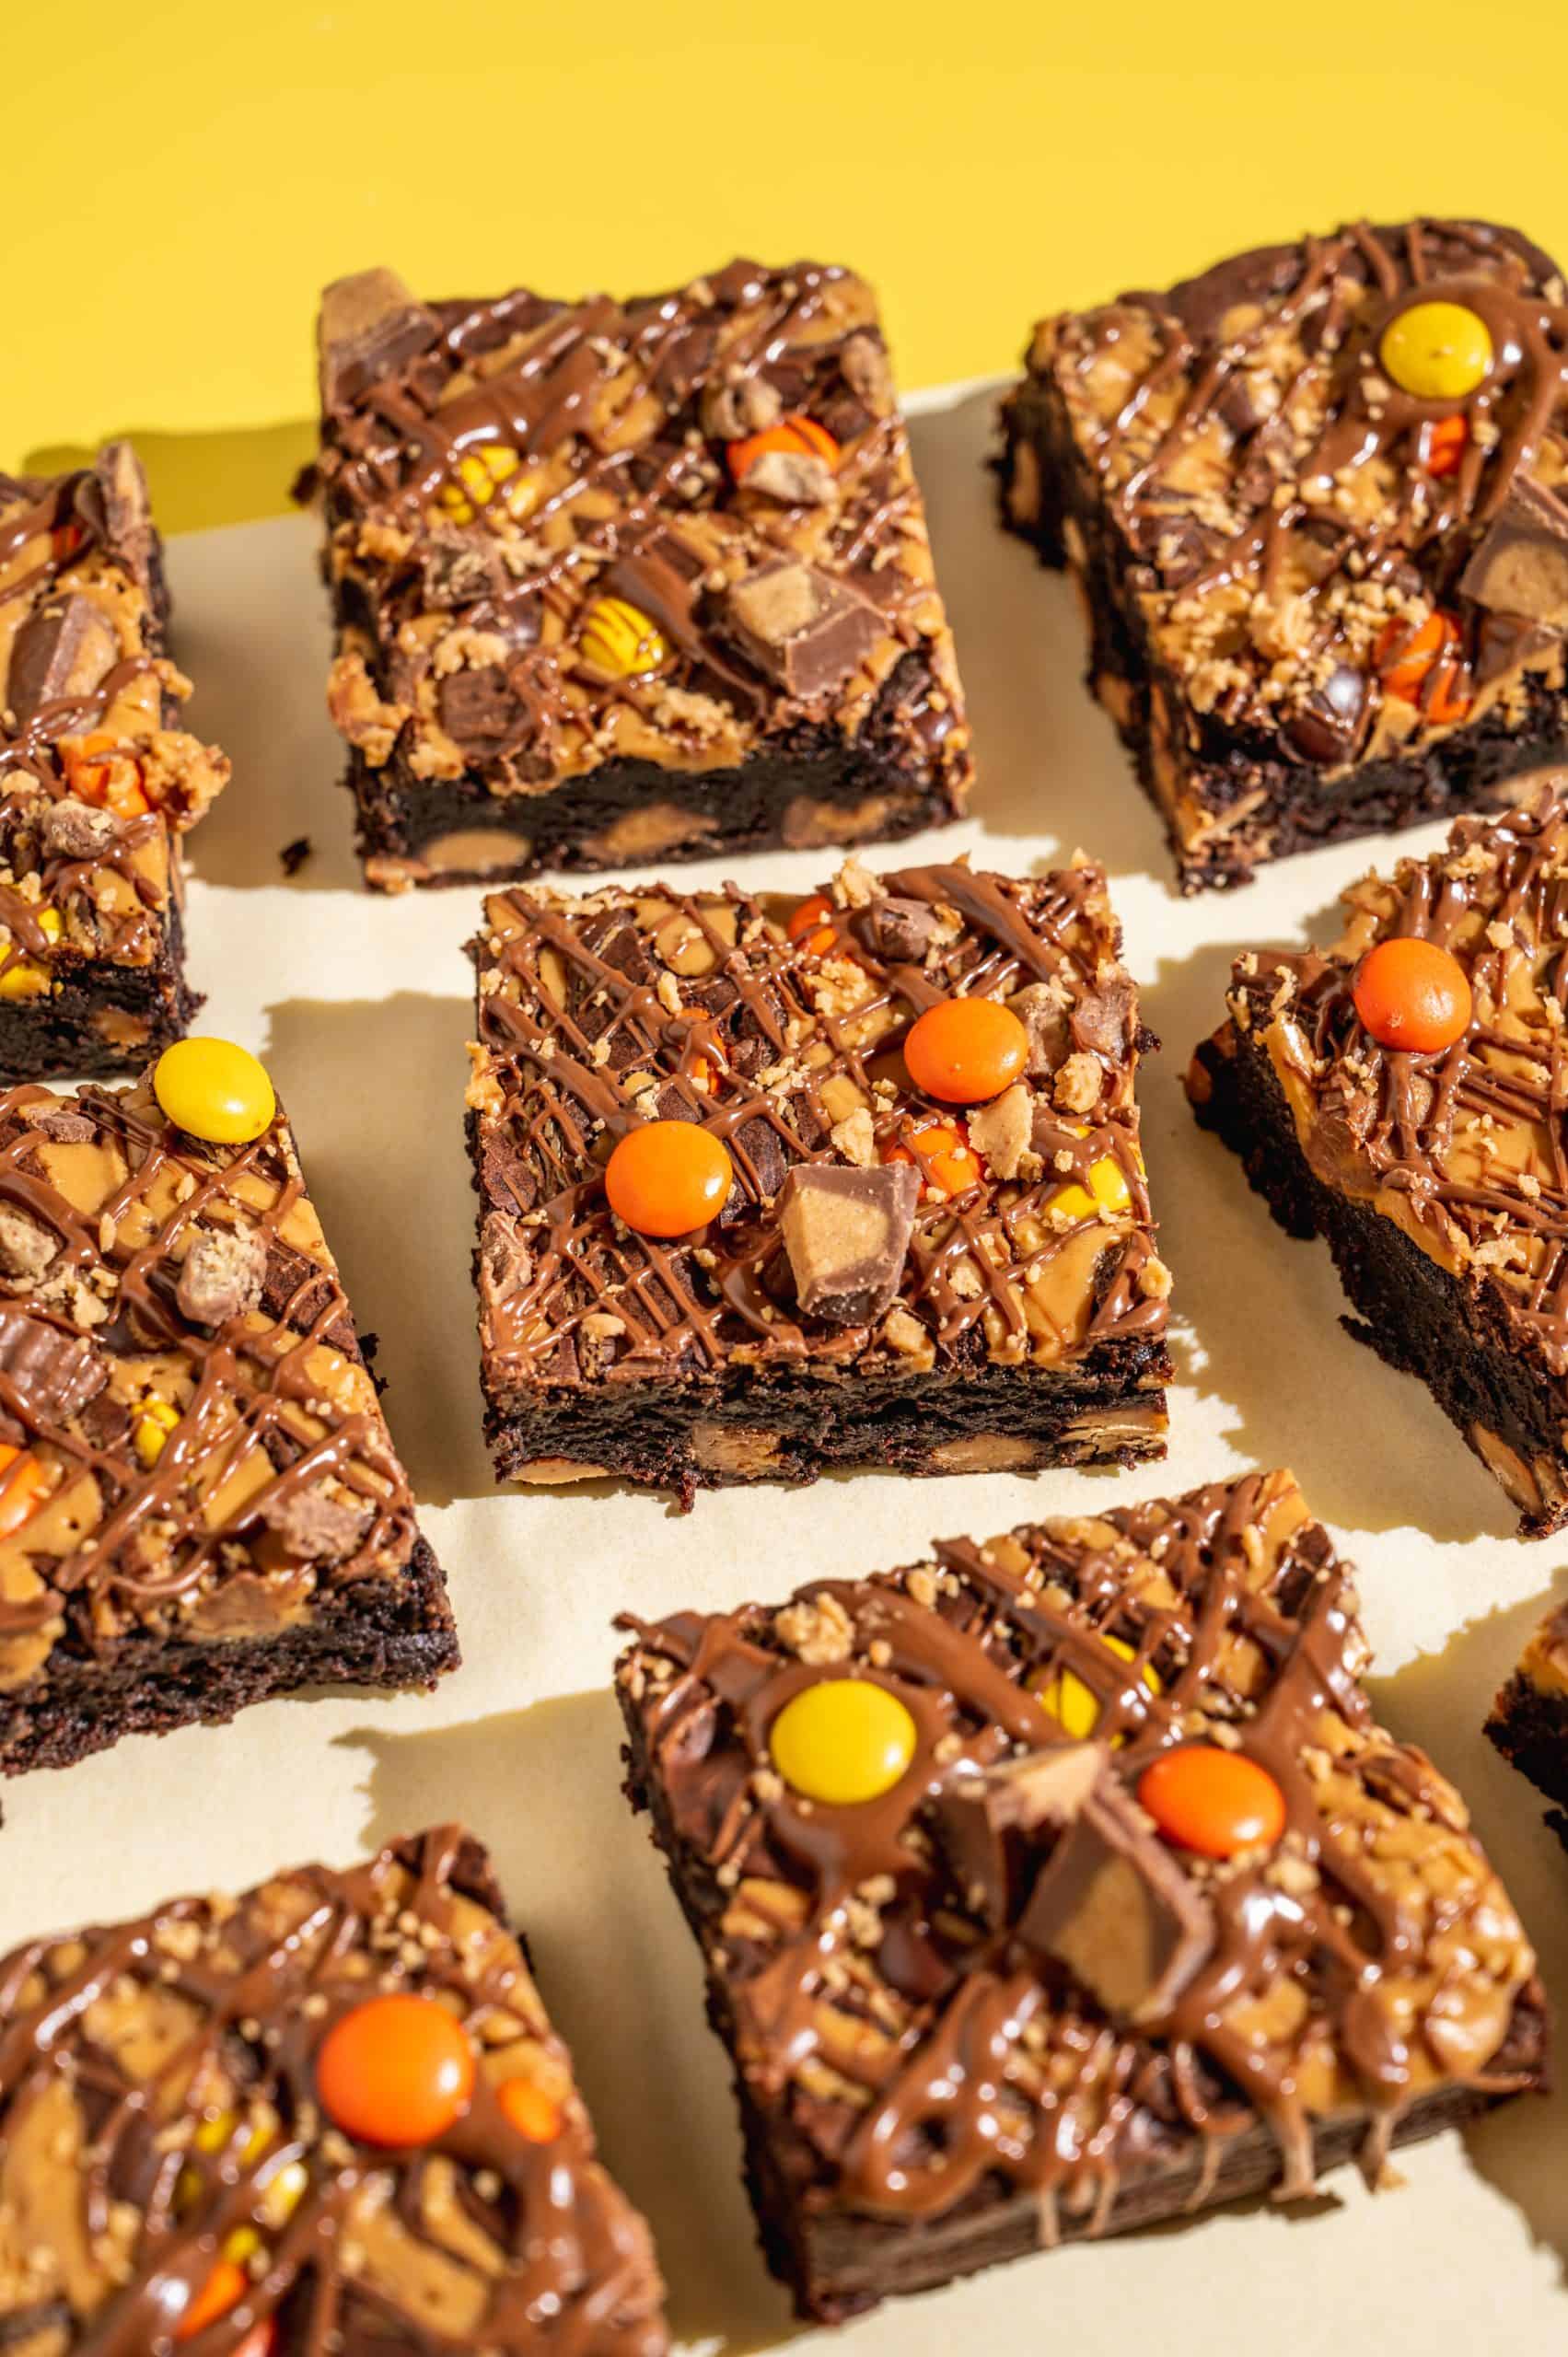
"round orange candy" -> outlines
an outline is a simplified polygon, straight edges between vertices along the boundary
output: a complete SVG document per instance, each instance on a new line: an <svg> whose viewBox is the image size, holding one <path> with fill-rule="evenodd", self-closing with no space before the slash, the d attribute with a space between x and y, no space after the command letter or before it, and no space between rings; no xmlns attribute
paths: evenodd
<svg viewBox="0 0 1568 2357"><path fill-rule="evenodd" d="M249 2277L236 2262L221 2257L181 2316L175 2328L175 2339L181 2341L192 2339L234 2308L249 2288Z"/></svg>
<svg viewBox="0 0 1568 2357"><path fill-rule="evenodd" d="M1029 1037L1020 1018L999 1002L981 997L958 997L940 1002L920 1016L903 1041L905 1065L915 1086L949 1105L981 1103L997 1097L1022 1074L1029 1059Z"/></svg>
<svg viewBox="0 0 1568 2357"><path fill-rule="evenodd" d="M659 1119L640 1124L627 1132L615 1146L605 1171L606 1192L611 1210L635 1232L663 1238L685 1236L715 1217L728 1197L734 1176L730 1155L720 1139L693 1122Z"/></svg>
<svg viewBox="0 0 1568 2357"><path fill-rule="evenodd" d="M564 2120L562 2107L555 2098L531 2081L520 2077L505 2082L497 2091L498 2105L510 2126L528 2142L539 2143L552 2142L559 2134Z"/></svg>
<svg viewBox="0 0 1568 2357"><path fill-rule="evenodd" d="M934 1121L906 1132L902 1140L887 1149L882 1158L890 1164L914 1163L924 1183L953 1196L980 1182L984 1168L959 1125L940 1121Z"/></svg>
<svg viewBox="0 0 1568 2357"><path fill-rule="evenodd" d="M816 957L823 957L834 947L837 938L836 931L830 923L824 924L821 920L833 916L832 905L824 894L815 894L800 903L792 914L786 925L787 937L793 942L803 943L807 953Z"/></svg>
<svg viewBox="0 0 1568 2357"><path fill-rule="evenodd" d="M23 1452L11 1444L0 1444L0 1538L7 1538L22 1527L41 1502L48 1482L41 1460L29 1452Z"/></svg>
<svg viewBox="0 0 1568 2357"><path fill-rule="evenodd" d="M1466 972L1449 951L1424 938L1400 936L1379 942L1362 958L1352 989L1356 1011L1366 1030L1381 1046L1421 1053L1441 1053L1463 1037L1471 1018L1472 994Z"/></svg>
<svg viewBox="0 0 1568 2357"><path fill-rule="evenodd" d="M339 2018L322 2042L316 2062L317 2089L324 2109L341 2131L363 2142L392 2149L430 2144L449 2131L466 2109L474 2085L475 2061L471 2042L453 2015L436 2001L402 1991L370 1999Z"/></svg>
<svg viewBox="0 0 1568 2357"><path fill-rule="evenodd" d="M1205 1856L1223 1860L1245 1849L1276 1844L1285 1828L1286 1815L1283 1794L1269 1771L1245 1755L1200 1742L1165 1752L1144 1771L1137 1785L1137 1798L1167 1841Z"/></svg>
<svg viewBox="0 0 1568 2357"><path fill-rule="evenodd" d="M753 435L729 443L726 447L726 458L734 482L740 484L753 464L767 452L776 450L794 455L809 455L820 458L835 471L841 456L840 447L831 434L808 416L796 412Z"/></svg>
<svg viewBox="0 0 1568 2357"><path fill-rule="evenodd" d="M1428 474L1436 479L1446 478L1458 470L1469 437L1468 424L1463 415L1454 414L1432 423L1424 431L1423 445L1423 461Z"/></svg>
<svg viewBox="0 0 1568 2357"><path fill-rule="evenodd" d="M1401 701L1421 705L1427 719L1443 725L1459 720L1469 709L1470 699L1462 688L1458 650L1462 637L1457 623L1450 615L1434 610L1411 633L1406 621L1396 619L1385 625L1375 644L1374 655L1386 691Z"/></svg>

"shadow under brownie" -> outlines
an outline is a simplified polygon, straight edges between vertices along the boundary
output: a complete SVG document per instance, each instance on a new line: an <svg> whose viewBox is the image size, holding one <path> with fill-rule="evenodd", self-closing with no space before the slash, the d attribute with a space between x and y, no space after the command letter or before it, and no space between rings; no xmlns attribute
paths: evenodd
<svg viewBox="0 0 1568 2357"><path fill-rule="evenodd" d="M189 2343L241 2357L372 2357L480 2349L497 2357L663 2357L660 2281L646 2228L600 2165L567 2052L550 2026L483 1849L456 1827L400 1840L345 1872L314 1864L279 1873L236 1899L208 1894L163 1903L140 1921L31 1942L0 1962L0 2345L39 2357L111 2350L145 2354Z"/></svg>
<svg viewBox="0 0 1568 2357"><path fill-rule="evenodd" d="M871 290L850 272L805 262L784 271L739 261L687 287L620 304L599 296L571 305L519 289L488 302L421 302L389 271L367 272L327 289L320 319L321 448L317 469L337 638L330 702L346 740L366 880L387 890L783 844L802 847L894 837L959 815L970 779L969 731L918 487Z"/></svg>
<svg viewBox="0 0 1568 2357"><path fill-rule="evenodd" d="M1167 824L1183 890L1244 883L1261 861L1496 800L1500 781L1568 753L1568 511L1559 497L1568 462L1568 300L1556 264L1516 230L1434 218L1377 229L1365 224L1235 257L1163 293L1132 292L1096 309L1041 321L1027 355L1027 374L1003 405L1006 520L1078 583L1090 635L1090 677Z"/></svg>
<svg viewBox="0 0 1568 2357"><path fill-rule="evenodd" d="M1034 882L935 865L877 877L852 862L825 891L802 898L649 887L569 898L539 888L492 897L477 942L479 1038L468 1102L481 1223L477 1264L487 1435L502 1477L552 1482L608 1473L678 1490L761 1479L808 1480L832 1465L935 1473L1136 1458L1164 1452L1167 1271L1156 1256L1133 1084L1145 1033L1099 868L1083 860ZM712 1167L714 1191L656 1227L617 1189L621 1168L644 1151ZM996 1032L1008 1052L981 1079L912 1075L918 1041L951 1019Z"/></svg>
<svg viewBox="0 0 1568 2357"><path fill-rule="evenodd" d="M1246 951L1234 965L1225 1023L1195 1051L1187 1086L1198 1119L1242 1157L1249 1180L1290 1235L1324 1236L1359 1321L1352 1329L1391 1364L1419 1376L1519 1510L1521 1536L1540 1536L1568 1522L1568 1171L1562 1161L1562 1110L1568 1087L1560 904L1568 851L1568 782L1561 772L1530 785L1519 807L1499 819L1458 821L1446 850L1350 888L1346 933L1327 952ZM1400 1046L1369 993L1381 963L1416 952L1451 989L1452 1015L1439 1046Z"/></svg>
<svg viewBox="0 0 1568 2357"><path fill-rule="evenodd" d="M179 1042L134 1089L61 1094L25 1085L0 1096L0 1773L64 1766L127 1735L228 1718L244 1704L323 1680L425 1688L459 1659L443 1575L424 1539L331 1253L305 1190L291 1134L260 1065L224 1041ZM249 1137L217 1144L196 1129L232 1126L240 1091Z"/></svg>
<svg viewBox="0 0 1568 2357"><path fill-rule="evenodd" d="M174 725L190 686L164 654L168 609L158 540L140 466L129 444L114 443L89 467L51 479L0 477L0 1080L134 1071L185 1028L198 1004L184 980L183 877L178 838L199 819L229 776L225 758Z"/></svg>
<svg viewBox="0 0 1568 2357"><path fill-rule="evenodd" d="M633 1804L645 1806L706 1964L710 2014L733 2060L763 2249L805 2314L829 2321L1051 2243L1172 2219L1245 2193L1305 2198L1323 2170L1352 2155L1377 2186L1392 2150L1544 2080L1545 2006L1528 1942L1451 1788L1423 1755L1377 1726L1360 1683L1370 1660L1348 1573L1288 1474L1275 1471L1152 1503L937 1546L930 1562L876 1578L813 1580L784 1606L640 1622L618 1669Z"/></svg>

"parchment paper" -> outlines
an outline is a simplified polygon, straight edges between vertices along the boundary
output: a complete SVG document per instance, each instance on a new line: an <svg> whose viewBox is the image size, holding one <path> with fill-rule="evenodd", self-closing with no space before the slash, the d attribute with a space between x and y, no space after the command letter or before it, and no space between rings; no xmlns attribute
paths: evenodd
<svg viewBox="0 0 1568 2357"><path fill-rule="evenodd" d="M982 781L974 820L887 857L970 849L980 864L1027 871L1081 842L1107 863L1149 1021L1167 1045L1144 1068L1145 1148L1177 1312L1170 1458L1135 1471L929 1480L837 1477L807 1491L707 1493L689 1517L614 1489L498 1495L482 1446L469 1265L473 1207L460 1128L475 892L373 898L357 887L337 743L323 714L327 640L309 525L291 519L194 535L171 545L178 656L198 682L193 724L229 749L236 779L194 841L191 972L210 997L200 1027L244 1040L265 1058L295 1120L308 1175L362 1327L379 1334L389 1415L451 1584L468 1666L425 1699L343 1690L248 1711L232 1726L133 1741L69 1771L8 1782L0 1842L0 1950L31 1933L118 1916L187 1888L236 1887L313 1855L343 1862L396 1832L460 1816L489 1842L595 2114L607 2158L655 2224L682 2346L744 2352L803 2339L756 2254L725 2065L703 2021L697 1959L646 1836L621 1799L611 1616L776 1596L827 1565L853 1573L911 1560L929 1538L1179 1489L1253 1464L1287 1462L1360 1570L1383 1715L1456 1777L1539 1945L1560 2005L1568 1991L1568 1858L1541 1825L1538 1798L1480 1736L1487 1702L1560 1576L1568 1543L1518 1544L1506 1502L1422 1389L1348 1339L1327 1249L1284 1239L1222 1147L1196 1131L1179 1087L1190 1047L1215 1021L1234 946L1299 938L1372 855L1361 845L1286 862L1240 895L1179 900L1157 823L1082 680L1083 634L1067 589L995 527L984 450L993 396L963 387L921 403L915 442L976 727ZM1406 2189L1373 2198L1342 2170L1310 2216L1258 2207L1037 2258L883 2311L839 2337L859 2357L944 2357L953 2346L1070 2350L1073 2357L1213 2357L1216 2348L1405 2357L1562 2348L1568 2332L1568 2102L1527 2098L1400 2159ZM682 868L681 880L819 881L825 859L810 853ZM315 854L286 885L278 851L305 833Z"/></svg>

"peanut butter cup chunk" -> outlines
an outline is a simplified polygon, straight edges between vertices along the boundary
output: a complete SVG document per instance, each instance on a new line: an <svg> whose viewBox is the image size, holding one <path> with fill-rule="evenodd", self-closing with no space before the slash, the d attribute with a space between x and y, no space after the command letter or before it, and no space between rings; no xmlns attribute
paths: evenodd
<svg viewBox="0 0 1568 2357"><path fill-rule="evenodd" d="M1327 2169L1353 2157L1374 2189L1396 2182L1388 2154L1546 2081L1546 2006L1529 1940L1453 1788L1424 1756L1377 1724L1363 1684L1371 1661L1350 1573L1287 1471L1264 1471L1168 1499L937 1545L926 1562L864 1579L831 1570L778 1603L622 1623L632 1638L617 1669L634 1805L645 1808L705 1962L711 2017L733 2061L763 2249L804 2315L829 2322L1042 2246L1178 2219L1245 2195L1308 2196Z"/></svg>

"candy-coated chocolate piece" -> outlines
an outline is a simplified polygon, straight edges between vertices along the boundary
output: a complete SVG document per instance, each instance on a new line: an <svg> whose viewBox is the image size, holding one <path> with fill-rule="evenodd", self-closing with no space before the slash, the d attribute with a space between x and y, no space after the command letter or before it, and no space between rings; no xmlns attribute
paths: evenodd
<svg viewBox="0 0 1568 2357"><path fill-rule="evenodd" d="M1470 699L1460 685L1460 630L1452 616L1435 610L1412 633L1407 621L1396 620L1384 626L1375 644L1375 656L1386 691L1402 701L1420 705L1427 719L1443 725L1459 720L1469 709Z"/></svg>
<svg viewBox="0 0 1568 2357"><path fill-rule="evenodd" d="M250 2280L240 2264L226 2257L220 2257L180 2318L175 2329L175 2340L181 2341L192 2339L238 2305L250 2287Z"/></svg>
<svg viewBox="0 0 1568 2357"><path fill-rule="evenodd" d="M436 2000L401 1991L371 1999L342 2016L323 2039L316 2061L317 2090L324 2110L344 2133L370 2145L410 2149L429 2144L448 2132L468 2107L475 2079L475 2058L470 2038L453 2015Z"/></svg>
<svg viewBox="0 0 1568 2357"><path fill-rule="evenodd" d="M1066 1734L1077 1741L1090 1737L1100 1715L1100 1699L1074 1670L1063 1666L1055 1670L1040 1690L1040 1703L1058 1720ZM1135 1659L1135 1648L1123 1640L1111 1635L1099 1641L1122 1661L1130 1663ZM1159 1695L1162 1683L1150 1665L1144 1664L1140 1674L1142 1682L1152 1695Z"/></svg>
<svg viewBox="0 0 1568 2357"><path fill-rule="evenodd" d="M47 1488L47 1475L41 1460L29 1451L26 1452L10 1444L0 1444L0 1539L8 1537L22 1527L41 1502Z"/></svg>
<svg viewBox="0 0 1568 2357"><path fill-rule="evenodd" d="M1469 438L1466 419L1459 413L1433 422L1426 429L1423 440L1423 460L1429 475L1441 480L1458 471Z"/></svg>
<svg viewBox="0 0 1568 2357"><path fill-rule="evenodd" d="M1493 351L1490 331L1481 315L1465 305L1439 300L1412 304L1397 314L1383 333L1378 351L1384 369L1399 389L1416 399L1436 401L1464 399L1483 381L1492 365Z"/></svg>
<svg viewBox="0 0 1568 2357"><path fill-rule="evenodd" d="M520 2077L504 2082L497 2091L497 2101L509 2124L528 2142L540 2143L551 2142L560 2134L564 2118L559 2101L535 2082Z"/></svg>
<svg viewBox="0 0 1568 2357"><path fill-rule="evenodd" d="M1362 958L1353 983L1353 999L1364 1027L1381 1046L1421 1053L1438 1053L1449 1048L1467 1031L1472 1013L1472 993L1465 970L1448 950L1423 937L1396 936L1378 943Z"/></svg>
<svg viewBox="0 0 1568 2357"><path fill-rule="evenodd" d="M457 523L471 522L477 510L489 505L500 489L503 504L514 517L526 516L538 495L537 478L531 473L520 477L521 453L508 445L488 444L462 453L457 460L455 478L443 485L437 495L439 509Z"/></svg>
<svg viewBox="0 0 1568 2357"><path fill-rule="evenodd" d="M148 814L152 807L145 790L142 764L134 749L110 733L99 731L75 738L62 738L58 748L71 789L77 797L126 819Z"/></svg>
<svg viewBox="0 0 1568 2357"><path fill-rule="evenodd" d="M818 957L823 956L832 949L838 936L831 923L825 924L820 921L832 915L832 905L824 894L816 894L802 901L792 914L786 926L787 936L791 941L801 944L808 954Z"/></svg>
<svg viewBox="0 0 1568 2357"><path fill-rule="evenodd" d="M1125 1172L1115 1155L1099 1156L1090 1167L1088 1188L1072 1181L1049 1197L1049 1208L1065 1213L1076 1221L1094 1216L1099 1208L1114 1213L1125 1211L1131 1202L1131 1191Z"/></svg>
<svg viewBox="0 0 1568 2357"><path fill-rule="evenodd" d="M771 1755L778 1771L795 1791L814 1801L835 1805L852 1805L875 1800L893 1788L906 1772L914 1755L917 1730L910 1711L897 1696L869 1678L833 1678L818 1681L795 1695L774 1719L769 1739Z"/></svg>
<svg viewBox="0 0 1568 2357"><path fill-rule="evenodd" d="M693 1122L660 1119L633 1127L617 1143L605 1170L605 1189L610 1209L637 1233L665 1238L685 1236L716 1217L730 1191L734 1176L730 1155L720 1139Z"/></svg>
<svg viewBox="0 0 1568 2357"><path fill-rule="evenodd" d="M580 653L600 673L610 678L633 678L654 673L668 661L671 648L651 617L627 599L608 596L594 602L585 617L578 642Z"/></svg>
<svg viewBox="0 0 1568 2357"><path fill-rule="evenodd" d="M760 458L772 451L816 457L835 471L841 457L840 446L830 433L806 415L796 412L753 435L726 444L726 458L733 479L738 485Z"/></svg>
<svg viewBox="0 0 1568 2357"><path fill-rule="evenodd" d="M15 1000L45 995L51 987L48 970L24 956L0 971L0 998ZM36 920L40 929L50 942L58 942L63 933L63 922L59 911L50 904L36 911Z"/></svg>
<svg viewBox="0 0 1568 2357"><path fill-rule="evenodd" d="M935 1120L906 1128L900 1142L887 1148L883 1158L889 1163L915 1163L926 1187L949 1195L959 1194L981 1181L984 1167L959 1124Z"/></svg>
<svg viewBox="0 0 1568 2357"><path fill-rule="evenodd" d="M1202 1855L1224 1860L1243 1850L1272 1846L1285 1830L1286 1808L1281 1787L1269 1771L1244 1754L1197 1742L1163 1753L1144 1771L1138 1782L1136 1798L1167 1840Z"/></svg>
<svg viewBox="0 0 1568 2357"><path fill-rule="evenodd" d="M970 1104L989 1101L1019 1078L1028 1065L1030 1038L1022 1020L1007 1007L992 999L961 996L939 1002L918 1017L903 1042L904 1062L914 1086L947 1104Z"/></svg>
<svg viewBox="0 0 1568 2357"><path fill-rule="evenodd" d="M148 1470L161 1457L169 1434L180 1421L180 1411L169 1402L158 1397L149 1397L138 1404L133 1417L132 1440L139 1460Z"/></svg>
<svg viewBox="0 0 1568 2357"><path fill-rule="evenodd" d="M258 1060L239 1045L218 1038L197 1036L177 1041L164 1051L154 1071L154 1088L160 1108L170 1121L192 1135L211 1143L241 1144L254 1140L271 1126L277 1108L271 1078Z"/></svg>

